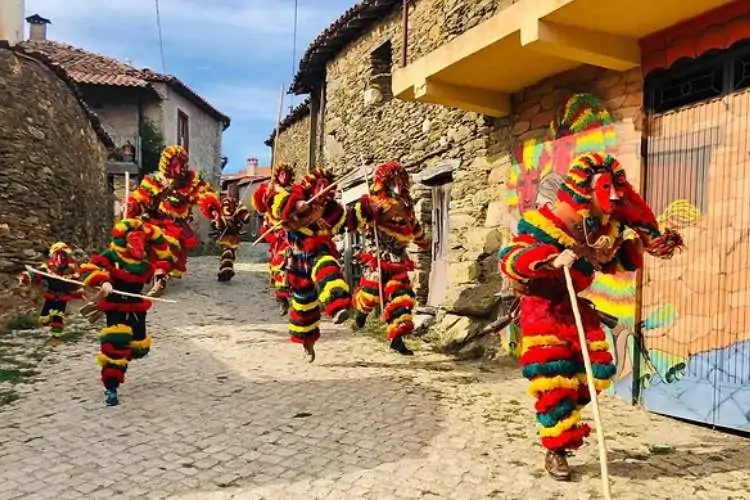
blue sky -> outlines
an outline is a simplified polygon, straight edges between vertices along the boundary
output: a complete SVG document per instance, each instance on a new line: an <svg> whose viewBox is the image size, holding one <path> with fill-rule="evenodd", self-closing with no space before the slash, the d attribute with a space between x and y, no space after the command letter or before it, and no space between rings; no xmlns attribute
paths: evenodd
<svg viewBox="0 0 750 500"><path fill-rule="evenodd" d="M232 119L231 127L224 133L223 150L230 160L225 173L244 169L245 158L255 156L265 165L270 159L270 150L263 143L275 126L281 84L290 85L293 67L294 0L159 0L164 41L166 72L175 75ZM48 38L123 60L128 59L136 67L162 71L154 0L26 0L26 15L38 14L53 21L48 28ZM297 46L294 68L312 39L354 4L357 0L299 0ZM285 114L289 105L299 103L303 97L285 95Z"/></svg>

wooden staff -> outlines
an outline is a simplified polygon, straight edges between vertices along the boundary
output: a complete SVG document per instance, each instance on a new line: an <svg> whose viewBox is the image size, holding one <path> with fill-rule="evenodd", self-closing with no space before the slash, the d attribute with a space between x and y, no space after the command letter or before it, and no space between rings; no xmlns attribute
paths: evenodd
<svg viewBox="0 0 750 500"><path fill-rule="evenodd" d="M383 278L378 231L377 221L373 217L373 230L374 240L376 247L376 258L378 273L378 289L379 293L381 317L385 319L385 307L383 287ZM361 160L365 182L367 188L368 196L371 196L371 192L367 170L367 166L362 155Z"/></svg>
<svg viewBox="0 0 750 500"><path fill-rule="evenodd" d="M127 170L125 173L125 190L124 203L122 213L122 219L127 218L127 213L129 201L130 185L130 174Z"/></svg>
<svg viewBox="0 0 750 500"><path fill-rule="evenodd" d="M568 292L577 329L582 352L588 387L596 429L599 453L603 494L605 500L611 500L611 493L608 469L608 460L605 440L598 403L598 399L587 341L580 311L578 306L577 295L573 283L569 267L565 265L563 268Z"/></svg>

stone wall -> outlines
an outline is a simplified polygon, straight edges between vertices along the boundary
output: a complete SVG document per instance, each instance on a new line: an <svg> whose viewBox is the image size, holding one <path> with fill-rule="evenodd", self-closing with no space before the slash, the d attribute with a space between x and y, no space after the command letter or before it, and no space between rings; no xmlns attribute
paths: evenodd
<svg viewBox="0 0 750 500"><path fill-rule="evenodd" d="M299 178L307 173L310 129L310 115L308 114L291 123L280 130L277 153L279 162L285 162L293 165L297 178Z"/></svg>
<svg viewBox="0 0 750 500"><path fill-rule="evenodd" d="M105 174L106 150L92 120L70 86L40 61L11 50L0 48L0 149L3 153L0 159L0 184L3 188L0 198L0 319L35 308L32 298L39 296L35 291L18 288L15 276L27 264L35 265L45 260L48 247L59 239L86 252L97 251L107 243L112 220L112 203Z"/></svg>

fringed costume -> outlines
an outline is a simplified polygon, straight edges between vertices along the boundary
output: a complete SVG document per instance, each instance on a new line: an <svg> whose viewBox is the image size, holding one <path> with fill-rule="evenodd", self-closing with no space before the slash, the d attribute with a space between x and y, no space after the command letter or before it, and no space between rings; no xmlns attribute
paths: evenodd
<svg viewBox="0 0 750 500"><path fill-rule="evenodd" d="M199 240L190 225L193 207L198 206L202 215L211 220L219 218L221 209L219 197L215 189L197 173L188 168L188 153L180 146L168 146L162 153L159 163L158 171L151 175L147 175L130 195L127 210L127 218L142 218L159 227L172 248L172 253L177 256L177 261L173 268L166 272L160 270L155 277L155 286L149 293L153 295L160 295L166 287L167 277L180 278L186 272L187 252L197 247Z"/></svg>
<svg viewBox="0 0 750 500"><path fill-rule="evenodd" d="M79 285L45 276L31 271L25 271L19 274L18 278L21 283L27 285L32 284L45 287L44 300L39 318L39 324L43 326L49 326L53 340L57 341L64 330L64 319L68 303L72 300L86 298L83 288ZM40 266L39 270L48 274L71 280L79 280L79 274L77 264L68 245L62 242L58 242L49 247L49 259L47 263Z"/></svg>
<svg viewBox="0 0 750 500"><path fill-rule="evenodd" d="M375 172L370 194L362 196L349 211L349 224L351 229L359 229L364 236L364 248L358 257L364 267L364 272L354 293L354 304L356 309L355 324L357 328L363 327L367 317L379 305L381 290L384 302L383 312L392 349L404 355L414 355L404 344L403 337L411 334L414 328L412 313L415 303L415 297L408 273L414 270L414 263L407 254L407 247L412 242L426 249L430 244L421 225L415 218L411 196L409 175L399 163L389 162L378 167ZM380 258L380 271L378 265L378 254Z"/></svg>
<svg viewBox="0 0 750 500"><path fill-rule="evenodd" d="M112 239L107 249L91 258L89 262L81 266L81 275L88 286L101 288L97 307L106 314L106 326L100 332L100 351L97 360L101 368L101 379L106 391L106 402L109 406L118 404L118 388L124 381L129 362L146 356L150 350L152 339L146 324L146 315L153 302L141 298L118 295L117 291L140 294L157 270L170 270L178 258L171 252L171 246L158 226L136 219L125 219L116 223L112 232Z"/></svg>
<svg viewBox="0 0 750 500"><path fill-rule="evenodd" d="M284 316L288 313L289 303L289 289L287 281L286 269L289 258L289 246L286 231L282 226L278 226L275 230L266 235L265 240L268 246L270 280L275 290L276 299L279 305L280 315ZM264 217L264 223L260 230L262 235L279 222L273 215L271 209L271 203L275 194L281 190L288 190L294 182L294 172L291 166L285 163L280 163L274 168L271 180L267 183L261 184L254 193L252 199L253 208Z"/></svg>
<svg viewBox="0 0 750 500"><path fill-rule="evenodd" d="M546 470L557 480L570 480L570 471L565 452L578 449L590 432L590 427L581 421L581 410L590 400L579 340L562 267L569 267L578 294L591 285L595 272L612 273L635 270L643 266L643 250L658 258L669 259L682 245L682 238L669 228L661 232L651 209L627 181L624 170L618 161L606 154L590 153L574 159L554 204L525 212L518 226L518 233L511 244L499 252L499 270L513 280L521 297L519 321L522 337L521 373L530 381L530 393L534 398L542 445L547 449ZM605 390L610 384L616 368L596 310L591 302L579 297L578 304L581 312L597 390Z"/></svg>
<svg viewBox="0 0 750 500"><path fill-rule="evenodd" d="M242 227L250 221L251 215L248 209L243 206L238 206L236 196L227 196L222 199L220 216L211 221L211 225L221 250L220 262L218 274L218 281L223 282L229 282L235 274L234 267L234 263L236 259L236 251L240 245L240 237L242 233Z"/></svg>
<svg viewBox="0 0 750 500"><path fill-rule="evenodd" d="M272 217L282 221L290 244L289 264L286 270L291 294L291 309L289 315L289 331L293 342L303 344L310 363L315 359L314 345L320 336L319 325L322 310L339 325L347 319L351 305L351 293L341 270L338 251L331 236L342 233L345 228L347 217L345 209L334 198L335 192L332 188L309 204L306 202L327 188L333 181L333 174L321 168L316 168L289 190L280 189L274 196L270 204Z"/></svg>

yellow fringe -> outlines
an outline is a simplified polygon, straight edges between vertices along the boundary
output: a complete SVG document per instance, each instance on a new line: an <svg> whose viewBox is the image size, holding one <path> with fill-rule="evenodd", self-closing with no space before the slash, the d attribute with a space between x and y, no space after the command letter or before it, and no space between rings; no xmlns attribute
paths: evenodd
<svg viewBox="0 0 750 500"><path fill-rule="evenodd" d="M134 349L146 349L151 347L152 343L152 338L150 334L147 334L146 338L142 340L132 340L130 343L130 347Z"/></svg>
<svg viewBox="0 0 750 500"><path fill-rule="evenodd" d="M331 297L332 292L336 290L340 290L349 291L348 283L342 279L336 279L326 284L324 288L320 293L319 300L324 303L328 303Z"/></svg>
<svg viewBox="0 0 750 500"><path fill-rule="evenodd" d="M101 368L108 364L117 366L122 367L127 367L129 363L127 359L113 359L109 357L102 353L99 353L96 358L97 358L97 363Z"/></svg>
<svg viewBox="0 0 750 500"><path fill-rule="evenodd" d="M299 334L306 334L314 331L319 327L319 323L317 320L315 323L307 327L298 326L298 325L289 324L289 331Z"/></svg>
<svg viewBox="0 0 750 500"><path fill-rule="evenodd" d="M572 428L581 421L581 416L579 410L574 410L569 417L557 423L555 426L546 428L542 427L539 431L540 437L555 437L559 436L564 432Z"/></svg>
<svg viewBox="0 0 750 500"><path fill-rule="evenodd" d="M590 342L588 345L589 351L608 351L609 349L609 345L608 341L604 340L600 341L598 341Z"/></svg>
<svg viewBox="0 0 750 500"><path fill-rule="evenodd" d="M545 217L537 210L532 210L524 213L523 218L529 223L550 236L566 247L572 247L577 244L575 239L566 234L563 230L555 226L550 220Z"/></svg>
<svg viewBox="0 0 750 500"><path fill-rule="evenodd" d="M611 379L598 379L594 378L594 385L597 391L600 392L606 390L610 387L611 383ZM581 385L587 385L587 377L585 373L576 375Z"/></svg>
<svg viewBox="0 0 750 500"><path fill-rule="evenodd" d="M522 339L522 350L524 353L529 349L533 347L537 347L552 346L563 345L567 342L560 340L556 335L540 335L538 336L524 336Z"/></svg>
<svg viewBox="0 0 750 500"><path fill-rule="evenodd" d="M111 326L105 327L101 329L101 337L107 334L128 333L132 334L132 329L130 326L123 324L119 324Z"/></svg>
<svg viewBox="0 0 750 500"><path fill-rule="evenodd" d="M312 310L313 310L318 307L319 307L319 303L317 300L307 304L302 304L297 302L293 302L293 308L298 311L305 312Z"/></svg>
<svg viewBox="0 0 750 500"><path fill-rule="evenodd" d="M337 265L340 265L338 261L333 257L329 255L325 255L316 260L311 272L313 277L317 275L321 266L325 264L333 262Z"/></svg>
<svg viewBox="0 0 750 500"><path fill-rule="evenodd" d="M575 390L579 388L580 382L578 378L570 378L558 375L554 377L546 377L540 376L532 379L528 390L530 395L534 397L541 393L547 392L553 389L562 388Z"/></svg>

